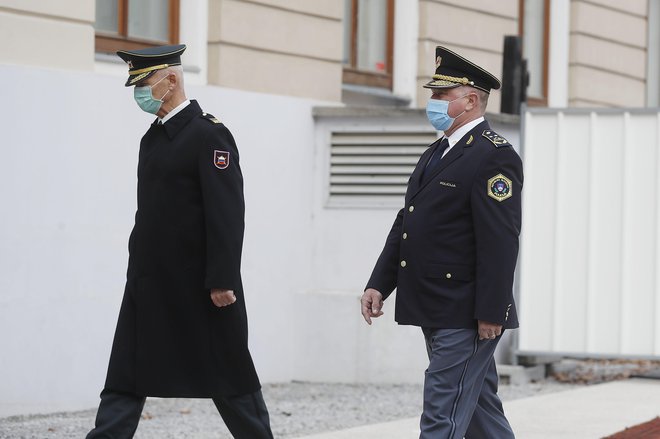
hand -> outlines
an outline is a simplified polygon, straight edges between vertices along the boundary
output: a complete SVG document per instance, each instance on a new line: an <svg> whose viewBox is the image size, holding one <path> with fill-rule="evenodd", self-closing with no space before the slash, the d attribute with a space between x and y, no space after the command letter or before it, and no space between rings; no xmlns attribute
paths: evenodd
<svg viewBox="0 0 660 439"><path fill-rule="evenodd" d="M366 322L370 325L372 324L371 318L375 318L379 317L384 314L381 310L383 305L383 298L382 294L378 291L372 288L368 288L363 294L361 298L361 312Z"/></svg>
<svg viewBox="0 0 660 439"><path fill-rule="evenodd" d="M215 306L219 307L223 307L228 306L236 302L236 297L233 290L212 289L210 295L211 299Z"/></svg>
<svg viewBox="0 0 660 439"><path fill-rule="evenodd" d="M490 339L495 339L496 337L501 335L502 331L502 325L500 325L484 321L478 320L478 326L479 340Z"/></svg>

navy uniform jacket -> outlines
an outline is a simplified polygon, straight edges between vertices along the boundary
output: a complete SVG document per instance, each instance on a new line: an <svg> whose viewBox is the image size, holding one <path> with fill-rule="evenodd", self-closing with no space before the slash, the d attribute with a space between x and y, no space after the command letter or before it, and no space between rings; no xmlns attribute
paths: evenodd
<svg viewBox="0 0 660 439"><path fill-rule="evenodd" d="M521 224L521 195L523 176L521 159L508 142L490 129L485 120L467 133L442 159L433 174L427 176L421 185L420 177L439 141L435 142L421 157L410 178L405 199L405 207L399 211L367 286L378 290L386 298L397 288L395 318L398 323L433 328L474 328L478 319L498 324L506 328L516 328L518 323L512 288L519 245L518 240Z"/></svg>
<svg viewBox="0 0 660 439"><path fill-rule="evenodd" d="M203 113L195 100L163 125L152 124L140 143L138 171L138 208L129 243L128 276L113 345L105 388L145 396L174 397L215 397L252 393L260 386L248 349L246 312L240 271L244 224L243 181L236 144L229 130L213 116ZM210 293L211 288L233 289L237 298L234 304L219 309L211 302Z"/></svg>

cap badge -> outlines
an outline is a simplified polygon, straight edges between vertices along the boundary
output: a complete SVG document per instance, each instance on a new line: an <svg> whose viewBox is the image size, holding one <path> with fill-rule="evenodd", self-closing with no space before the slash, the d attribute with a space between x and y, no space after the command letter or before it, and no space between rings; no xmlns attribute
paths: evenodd
<svg viewBox="0 0 660 439"><path fill-rule="evenodd" d="M435 63L435 67L436 69L441 65L442 57L438 56L437 55Z"/></svg>
<svg viewBox="0 0 660 439"><path fill-rule="evenodd" d="M230 153L226 151L214 150L214 165L219 169L226 169L229 165L229 161Z"/></svg>
<svg viewBox="0 0 660 439"><path fill-rule="evenodd" d="M512 181L500 173L493 177L488 180L488 196L500 202L504 201L512 196Z"/></svg>
<svg viewBox="0 0 660 439"><path fill-rule="evenodd" d="M129 69L133 69L134 68L133 65L132 61L130 60L127 61L128 67Z"/></svg>

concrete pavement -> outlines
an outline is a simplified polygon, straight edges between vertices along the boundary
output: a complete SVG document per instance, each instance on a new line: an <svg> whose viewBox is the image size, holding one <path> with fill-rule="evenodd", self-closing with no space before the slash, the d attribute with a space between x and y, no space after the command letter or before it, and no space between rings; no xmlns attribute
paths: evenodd
<svg viewBox="0 0 660 439"><path fill-rule="evenodd" d="M628 427L648 421L660 415L660 380L637 378L583 387L571 390L514 400L504 403L505 411L517 437L524 439L598 439L615 433ZM417 439L419 434L418 417L302 437L298 439Z"/></svg>

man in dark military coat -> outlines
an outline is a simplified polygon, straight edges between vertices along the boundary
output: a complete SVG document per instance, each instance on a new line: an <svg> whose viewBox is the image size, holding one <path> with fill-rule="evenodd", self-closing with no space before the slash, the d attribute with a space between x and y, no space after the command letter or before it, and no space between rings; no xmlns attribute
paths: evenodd
<svg viewBox="0 0 660 439"><path fill-rule="evenodd" d="M382 315L383 301L396 289L395 319L400 324L421 326L425 337L429 359L424 386L424 407L420 423L421 439L508 439L514 437L497 394L498 378L493 354L504 329L516 328L518 323L512 290L521 224L521 195L523 176L521 160L508 141L493 131L483 118L490 90L501 87L498 79L472 62L443 47L436 48L436 74L426 86L433 93L427 104L427 116L433 127L445 133L421 157L410 178L403 208L399 211L361 300L363 318L370 324L372 318Z"/></svg>
<svg viewBox="0 0 660 439"><path fill-rule="evenodd" d="M239 163L239 154L231 133L218 119L202 111L198 103L185 97L180 57L185 45L117 52L130 68L126 86L135 86L134 97L141 109L157 116L140 143L138 170L138 208L129 242L129 259L127 281L113 344L107 376L94 428L87 438L133 438L147 396L211 398L234 437L248 439L272 438L267 409L260 390L260 384L248 349L246 309L240 271L244 224L243 180Z"/></svg>

